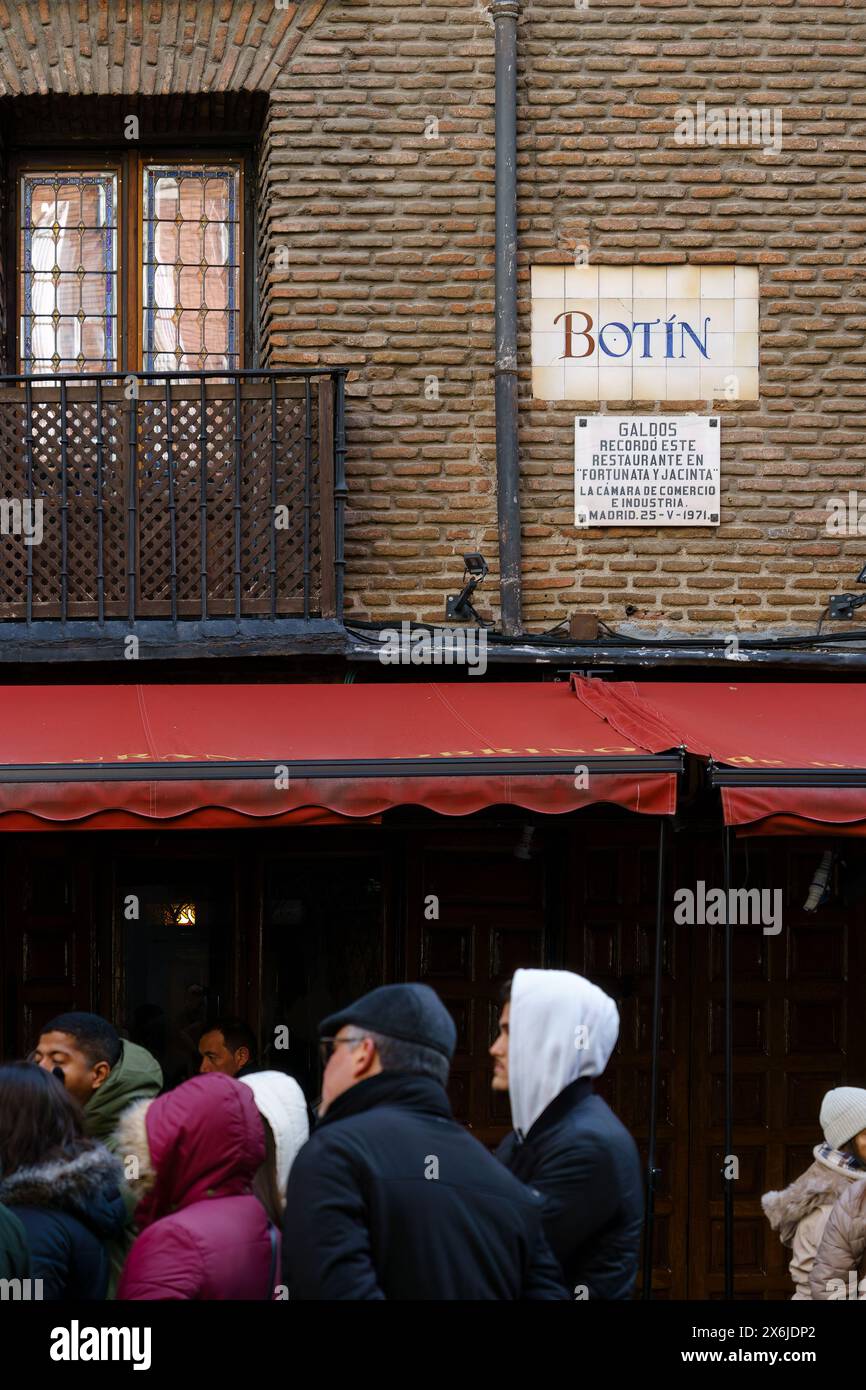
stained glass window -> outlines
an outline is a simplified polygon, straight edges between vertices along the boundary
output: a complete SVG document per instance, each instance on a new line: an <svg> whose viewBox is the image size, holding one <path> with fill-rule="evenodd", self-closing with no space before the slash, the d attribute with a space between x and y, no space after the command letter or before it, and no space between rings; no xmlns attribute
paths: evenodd
<svg viewBox="0 0 866 1390"><path fill-rule="evenodd" d="M20 185L20 349L23 373L45 374L56 371L108 371L117 366L118 325L117 252L117 175L109 172L38 172L23 173Z"/></svg>
<svg viewBox="0 0 866 1390"><path fill-rule="evenodd" d="M146 164L143 170L143 368L155 371L232 369L240 368L240 173L236 165Z"/></svg>

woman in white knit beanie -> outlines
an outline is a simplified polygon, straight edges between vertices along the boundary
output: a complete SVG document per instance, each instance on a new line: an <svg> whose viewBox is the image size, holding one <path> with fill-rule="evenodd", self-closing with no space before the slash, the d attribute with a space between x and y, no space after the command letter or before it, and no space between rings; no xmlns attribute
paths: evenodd
<svg viewBox="0 0 866 1390"><path fill-rule="evenodd" d="M809 1276L829 1215L836 1201L852 1184L866 1182L866 1089L844 1086L827 1092L822 1101L819 1118L825 1141L814 1148L814 1162L785 1190L769 1192L762 1197L762 1206L772 1228L777 1231L782 1242L793 1250L789 1268L795 1287L793 1300L811 1299Z"/></svg>

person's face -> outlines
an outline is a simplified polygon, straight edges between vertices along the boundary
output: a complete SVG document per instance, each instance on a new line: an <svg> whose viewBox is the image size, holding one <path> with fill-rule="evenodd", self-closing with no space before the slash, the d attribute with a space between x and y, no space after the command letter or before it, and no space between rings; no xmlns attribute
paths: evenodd
<svg viewBox="0 0 866 1390"><path fill-rule="evenodd" d="M866 1128L854 1136L851 1142L855 1149L856 1155L861 1162L866 1163Z"/></svg>
<svg viewBox="0 0 866 1390"><path fill-rule="evenodd" d="M381 1072L381 1065L372 1039L365 1037L356 1026L351 1024L343 1026L335 1036L331 1054L324 1069L321 1100L317 1114L322 1117L337 1097L359 1082Z"/></svg>
<svg viewBox="0 0 866 1390"><path fill-rule="evenodd" d="M499 1034L489 1050L494 1060L494 1066L491 1084L493 1091L507 1091L509 1084L508 1048L509 1044L509 1022L510 1004L506 1002L501 1012L499 1022Z"/></svg>
<svg viewBox="0 0 866 1390"><path fill-rule="evenodd" d="M198 1048L201 1058L200 1073L205 1074L215 1072L220 1072L233 1077L249 1060L249 1049L243 1045L233 1052L226 1045L224 1036L220 1030L214 1030L203 1035L199 1042Z"/></svg>
<svg viewBox="0 0 866 1390"><path fill-rule="evenodd" d="M66 1089L80 1105L85 1106L94 1093L104 1083L111 1071L109 1063L105 1060L92 1065L71 1036L57 1031L41 1034L30 1060L49 1072L58 1067L62 1070Z"/></svg>

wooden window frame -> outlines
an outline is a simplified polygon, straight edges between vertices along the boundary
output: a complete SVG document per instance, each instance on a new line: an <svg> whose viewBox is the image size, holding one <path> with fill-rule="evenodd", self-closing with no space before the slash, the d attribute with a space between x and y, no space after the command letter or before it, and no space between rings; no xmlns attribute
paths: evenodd
<svg viewBox="0 0 866 1390"><path fill-rule="evenodd" d="M21 175L32 172L77 173L87 169L115 173L118 179L117 286L118 332L117 374L143 371L143 243L144 233L143 172L148 163L236 166L239 174L238 223L239 290L241 301L239 321L238 369L256 366L257 315L255 289L256 281L252 159L250 153L233 145L223 155L208 147L158 145L133 151L101 146L89 152L80 147L73 151L58 147L55 154L42 150L33 156L20 149L10 155L8 175L13 195L8 199L6 241L13 254L6 258L11 271L7 284L7 360L15 365L14 372L22 376L20 283L22 270L20 241L21 217ZM94 374L84 371L82 377Z"/></svg>

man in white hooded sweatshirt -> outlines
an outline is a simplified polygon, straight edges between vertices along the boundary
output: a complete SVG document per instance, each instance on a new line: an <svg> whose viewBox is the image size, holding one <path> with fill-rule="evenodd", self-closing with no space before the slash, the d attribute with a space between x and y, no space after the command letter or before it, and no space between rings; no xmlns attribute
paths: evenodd
<svg viewBox="0 0 866 1390"><path fill-rule="evenodd" d="M545 1200L545 1233L575 1298L627 1299L632 1296L637 1272L644 1206L640 1160L633 1138L599 1095L594 1095L592 1078L603 1073L618 1038L619 1018L615 1002L587 979L568 971L527 969L515 972L500 1018L500 1033L490 1050L494 1060L493 1089L509 1091L514 1130L497 1149L497 1157L523 1182L540 1192Z"/></svg>

